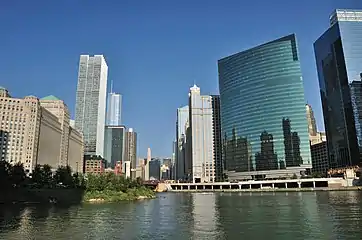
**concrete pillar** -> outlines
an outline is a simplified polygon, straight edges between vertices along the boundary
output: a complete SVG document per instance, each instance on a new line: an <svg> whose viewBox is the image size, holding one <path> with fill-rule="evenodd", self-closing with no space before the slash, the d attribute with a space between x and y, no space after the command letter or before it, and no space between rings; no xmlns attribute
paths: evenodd
<svg viewBox="0 0 362 240"><path fill-rule="evenodd" d="M273 182L272 184L272 188L274 189L275 188L275 184Z"/></svg>
<svg viewBox="0 0 362 240"><path fill-rule="evenodd" d="M315 182L314 180L313 182L313 188L315 188L316 187Z"/></svg>
<svg viewBox="0 0 362 240"><path fill-rule="evenodd" d="M301 188L301 182L298 182L298 188Z"/></svg>
<svg viewBox="0 0 362 240"><path fill-rule="evenodd" d="M203 185L203 189L205 190L205 185Z"/></svg>
<svg viewBox="0 0 362 240"><path fill-rule="evenodd" d="M239 189L241 189L241 185L237 185L239 186Z"/></svg>
<svg viewBox="0 0 362 240"><path fill-rule="evenodd" d="M223 187L224 186L220 185L220 189L223 189Z"/></svg>
<svg viewBox="0 0 362 240"><path fill-rule="evenodd" d="M250 183L249 185L249 189L252 189L252 185Z"/></svg>
<svg viewBox="0 0 362 240"><path fill-rule="evenodd" d="M264 188L263 187L262 183L261 185L260 183L260 189Z"/></svg>
<svg viewBox="0 0 362 240"><path fill-rule="evenodd" d="M188 190L190 190L190 185L186 185L188 186Z"/></svg>
<svg viewBox="0 0 362 240"><path fill-rule="evenodd" d="M214 189L214 185L211 186L212 190Z"/></svg>
<svg viewBox="0 0 362 240"><path fill-rule="evenodd" d="M288 188L288 185L285 181L285 188Z"/></svg>
<svg viewBox="0 0 362 240"><path fill-rule="evenodd" d="M232 185L229 185L229 188L232 189Z"/></svg>

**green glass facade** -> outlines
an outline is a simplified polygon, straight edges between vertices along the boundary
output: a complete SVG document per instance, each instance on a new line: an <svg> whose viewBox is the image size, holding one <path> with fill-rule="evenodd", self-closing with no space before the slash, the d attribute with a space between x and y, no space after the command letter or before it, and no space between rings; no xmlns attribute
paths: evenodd
<svg viewBox="0 0 362 240"><path fill-rule="evenodd" d="M218 61L221 114L221 126L223 141L223 154L225 169L229 172L243 172L253 178L269 178L298 173L311 167L311 160L303 84L297 46L296 37L292 34L245 51L229 56Z"/></svg>

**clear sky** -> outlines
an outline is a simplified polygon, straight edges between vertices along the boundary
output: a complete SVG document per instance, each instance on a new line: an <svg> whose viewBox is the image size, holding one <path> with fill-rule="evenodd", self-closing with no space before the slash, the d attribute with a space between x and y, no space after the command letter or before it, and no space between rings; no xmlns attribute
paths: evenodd
<svg viewBox="0 0 362 240"><path fill-rule="evenodd" d="M139 133L138 150L139 156L147 156L147 147L151 147L154 156L170 156L172 152L172 141L175 137L176 108L187 104L189 87L195 82L201 89L202 94L218 94L217 60L229 55L294 32L298 39L307 102L313 106L320 131L324 129L322 117L319 90L314 58L313 43L329 26L329 15L336 8L362 8L362 0L217 0L182 0L178 1L164 0L101 0L64 0L60 1L38 0L9 1L1 0L0 5L0 47L1 51L0 64L0 85L7 88L13 96L35 95L41 97L52 94L65 101L74 117L75 100L79 54L104 54L109 67L109 79L114 81L114 91L119 92L123 95L123 122L127 127L131 127Z"/></svg>

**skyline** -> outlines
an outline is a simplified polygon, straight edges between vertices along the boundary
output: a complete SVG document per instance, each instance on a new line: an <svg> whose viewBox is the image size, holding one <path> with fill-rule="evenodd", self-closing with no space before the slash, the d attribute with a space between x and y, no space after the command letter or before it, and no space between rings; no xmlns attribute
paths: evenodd
<svg viewBox="0 0 362 240"><path fill-rule="evenodd" d="M293 7L299 9L299 13L284 11L283 4L288 2L284 0L273 4L276 10L270 16L268 4L263 1L247 3L232 2L225 4L213 2L208 5L208 11L200 11L205 7L203 3L193 3L186 1L182 3L171 3L160 1L162 5L146 3L136 7L135 3L122 3L97 6L90 3L84 7L77 3L64 2L53 6L45 2L40 8L27 3L16 7L11 3L5 3L0 12L0 26L7 34L0 42L5 47L1 61L0 73L1 85L9 90L13 96L20 97L34 95L40 98L49 95L54 95L65 101L74 120L75 97L79 56L83 54L103 54L109 67L109 77L114 83L113 90L124 96L122 117L126 126L135 129L139 136L138 149L138 156L146 156L148 146L156 156L171 156L172 148L172 141L175 137L174 123L176 118L175 109L186 105L188 89L195 83L202 88L205 94L218 94L217 60L288 34L295 32L297 36L300 54L306 100L313 107L319 131L324 130L318 82L313 49L313 43L329 26L329 17L335 8L362 8L362 3L357 1L348 1L344 3L337 1L328 1L324 6L315 6L312 1L299 2ZM261 20L254 19L252 27L241 23L252 17L255 10L265 15ZM91 39L85 37L89 30L89 26L96 27L100 34ZM228 12L220 19L213 16L220 11ZM131 26L119 24L117 28L117 21L124 22L131 21ZM67 19L57 19L58 14L70 15ZM236 13L247 6L249 10L241 15ZM101 19L106 10L111 11L108 18ZM308 14L308 19L300 19L299 14ZM32 61L27 60L24 55L32 56ZM112 32L112 27L102 28L102 25L115 26ZM273 24L278 25L278 29L268 27ZM143 12L147 15L136 20ZM118 8L124 15L111 8ZM269 25L263 24L268 17ZM150 116L145 120L144 115ZM162 130L163 135L157 134Z"/></svg>

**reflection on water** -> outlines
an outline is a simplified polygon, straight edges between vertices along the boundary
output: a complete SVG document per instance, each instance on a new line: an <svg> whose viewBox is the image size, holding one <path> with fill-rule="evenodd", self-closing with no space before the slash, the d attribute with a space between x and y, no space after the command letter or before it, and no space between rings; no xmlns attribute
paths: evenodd
<svg viewBox="0 0 362 240"><path fill-rule="evenodd" d="M218 215L216 209L216 199L217 195L212 193L208 194L204 193L196 193L192 195L192 206L193 206L192 210L193 222L192 235L192 239L207 239L211 240L218 239L223 239L223 235L221 231L219 231L218 226Z"/></svg>
<svg viewBox="0 0 362 240"><path fill-rule="evenodd" d="M294 239L362 239L362 192L311 192L309 193L254 193L240 194L236 193L202 194L174 193L160 194L158 199L135 202L128 202L117 204L86 204L81 206L61 207L35 205L35 206L20 206L0 207L0 239L38 239L42 240L57 239L168 239L176 240L181 239L216 239L220 240L227 239Z"/></svg>

